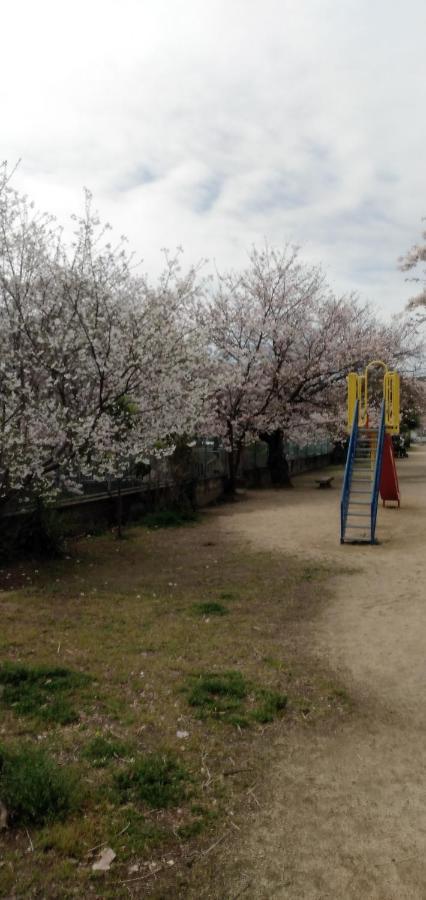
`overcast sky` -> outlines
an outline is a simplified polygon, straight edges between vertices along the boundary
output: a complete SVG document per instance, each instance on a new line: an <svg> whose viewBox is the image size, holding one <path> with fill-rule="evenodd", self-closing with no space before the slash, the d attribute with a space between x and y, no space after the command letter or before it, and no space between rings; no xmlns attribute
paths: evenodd
<svg viewBox="0 0 426 900"><path fill-rule="evenodd" d="M246 0L19 0L2 6L0 58L0 158L21 162L14 184L64 221L82 205L81 187L90 187L102 217L127 236L149 272L158 272L161 247L183 245L188 265L205 256L220 269L244 265L251 244L297 242L308 260L322 263L336 292L355 290L387 311L400 311L412 291L397 268L397 257L418 239L426 206L425 173L426 127L426 3L422 0Z"/></svg>

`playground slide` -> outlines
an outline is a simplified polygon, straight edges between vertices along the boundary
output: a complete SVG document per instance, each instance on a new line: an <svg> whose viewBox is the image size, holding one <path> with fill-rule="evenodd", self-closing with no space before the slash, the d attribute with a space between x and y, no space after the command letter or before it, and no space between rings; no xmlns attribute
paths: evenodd
<svg viewBox="0 0 426 900"><path fill-rule="evenodd" d="M399 484L394 455L391 435L386 434L384 438L383 454L380 483L380 495L385 506L386 501L392 501L397 503L398 507L400 506L400 499Z"/></svg>
<svg viewBox="0 0 426 900"><path fill-rule="evenodd" d="M353 372L348 374L348 430L350 434L340 505L340 542L377 543L375 535L379 493L384 503L393 502L400 506L400 494L391 436L400 432L400 384L398 372L390 372L383 361L375 360L367 365L364 376ZM369 406L368 373L372 367L384 368L383 396L379 424L373 415L370 421Z"/></svg>
<svg viewBox="0 0 426 900"><path fill-rule="evenodd" d="M341 497L341 542L375 543L375 532L385 433L385 407L383 401L379 427L358 426L358 401L357 399L348 450Z"/></svg>

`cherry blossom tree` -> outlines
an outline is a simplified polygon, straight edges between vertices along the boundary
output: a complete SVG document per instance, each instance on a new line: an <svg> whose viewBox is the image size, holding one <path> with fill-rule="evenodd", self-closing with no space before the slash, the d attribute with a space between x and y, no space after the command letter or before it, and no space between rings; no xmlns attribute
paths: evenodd
<svg viewBox="0 0 426 900"><path fill-rule="evenodd" d="M127 250L124 240L112 245L109 226L101 225L87 192L83 215L74 219L74 236L69 244L54 219L40 213L12 188L6 166L0 173L0 505L33 501L66 490L79 490L84 477L118 480L153 454L170 455L176 446L187 465L185 445L197 434L218 437L229 451L230 480L233 487L244 444L259 437L267 442L272 479L276 484L288 481L285 441L335 433L343 419L344 382L347 372L378 356L392 363L406 355L406 326L400 323L384 326L354 296L334 297L320 268L303 263L296 248L252 250L245 270L219 275L216 287L208 292L197 268L181 271L181 255L164 254L164 271L153 285Z"/></svg>
<svg viewBox="0 0 426 900"><path fill-rule="evenodd" d="M197 400L202 383L199 335L195 333L193 307L198 301L197 271L181 272L179 257L165 256L165 268L156 285L151 286L145 276L139 275L122 241L115 247L108 242L108 229L101 226L87 193L84 216L75 219L75 233L71 248L64 242L62 233L51 218L41 215L12 188L4 168L0 191L0 503L53 495L54 490L77 490L84 475L101 478L111 474L116 478L149 453L172 453L174 436L194 430L198 418Z"/></svg>
<svg viewBox="0 0 426 900"><path fill-rule="evenodd" d="M206 424L210 433L220 436L229 452L231 490L235 485L235 476L245 442L272 428L279 421L278 388L286 362L290 356L297 335L302 327L306 308L322 287L322 276L318 269L303 266L299 261L297 251L291 247L281 252L252 250L249 267L241 273L232 272L219 277L217 288L203 312L202 323L209 335L213 367L212 378L213 385L207 408Z"/></svg>
<svg viewBox="0 0 426 900"><path fill-rule="evenodd" d="M426 307L426 230L423 230L421 235L422 243L413 245L409 251L404 256L399 259L399 268L405 272L414 272L415 274L409 276L407 280L412 281L420 286L419 293L410 300L408 308L419 312L420 321L423 322L426 318L426 314L424 311ZM423 268L421 264L425 264Z"/></svg>
<svg viewBox="0 0 426 900"><path fill-rule="evenodd" d="M252 250L247 268L241 273L232 273L219 277L219 283L205 314L217 376L210 400L208 426L212 433L220 433L229 451L231 489L235 488L235 475L245 442L260 436L268 445L272 483L288 485L289 475L285 452L286 440L306 441L336 433L344 421L345 377L351 369L363 367L372 357L384 356L390 361L403 352L403 326L384 326L377 321L368 306L360 304L354 296L334 297L320 269L302 262L296 248L286 247L282 252L266 248L262 251Z"/></svg>
<svg viewBox="0 0 426 900"><path fill-rule="evenodd" d="M422 425L426 411L426 383L424 377L420 378L414 374L405 373L401 380L401 431L408 433Z"/></svg>

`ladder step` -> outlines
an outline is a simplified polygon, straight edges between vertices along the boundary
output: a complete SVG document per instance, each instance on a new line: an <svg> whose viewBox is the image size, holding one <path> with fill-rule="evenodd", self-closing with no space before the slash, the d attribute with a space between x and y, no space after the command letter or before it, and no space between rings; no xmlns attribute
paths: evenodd
<svg viewBox="0 0 426 900"><path fill-rule="evenodd" d="M354 493L361 494L369 494L370 496L371 492L369 491L362 490L356 489L351 489L350 492L350 494Z"/></svg>
<svg viewBox="0 0 426 900"><path fill-rule="evenodd" d="M349 516L354 517L352 516L368 518L370 521L370 513L360 512L352 512L349 510L347 514L348 518Z"/></svg>
<svg viewBox="0 0 426 900"><path fill-rule="evenodd" d="M350 501L351 505L361 505L370 506L370 502L368 501L354 501L352 500Z"/></svg>
<svg viewBox="0 0 426 900"><path fill-rule="evenodd" d="M365 531L370 527L369 525L363 526L365 525L353 525L349 523L346 525L346 529L348 528L355 529L359 529Z"/></svg>

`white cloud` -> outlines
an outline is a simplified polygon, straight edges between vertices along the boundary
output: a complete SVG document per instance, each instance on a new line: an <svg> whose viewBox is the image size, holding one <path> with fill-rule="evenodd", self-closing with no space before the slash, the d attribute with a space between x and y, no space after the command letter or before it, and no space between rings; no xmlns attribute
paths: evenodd
<svg viewBox="0 0 426 900"><path fill-rule="evenodd" d="M423 165L425 138L424 111L426 74L423 40L426 12L422 0L395 1L392 6L382 0L262 0L204 0L120 0L56 3L52 0L18 1L2 12L2 52L0 58L1 157L23 160L15 180L38 204L63 218L80 205L82 185L91 187L101 214L112 222L118 233L125 232L149 271L159 268L159 247L183 244L188 263L208 255L220 268L243 263L250 243L296 241L310 260L324 262L331 283L339 290L357 289L388 311L400 309L411 291L396 268L396 259L417 237L426 205Z"/></svg>

